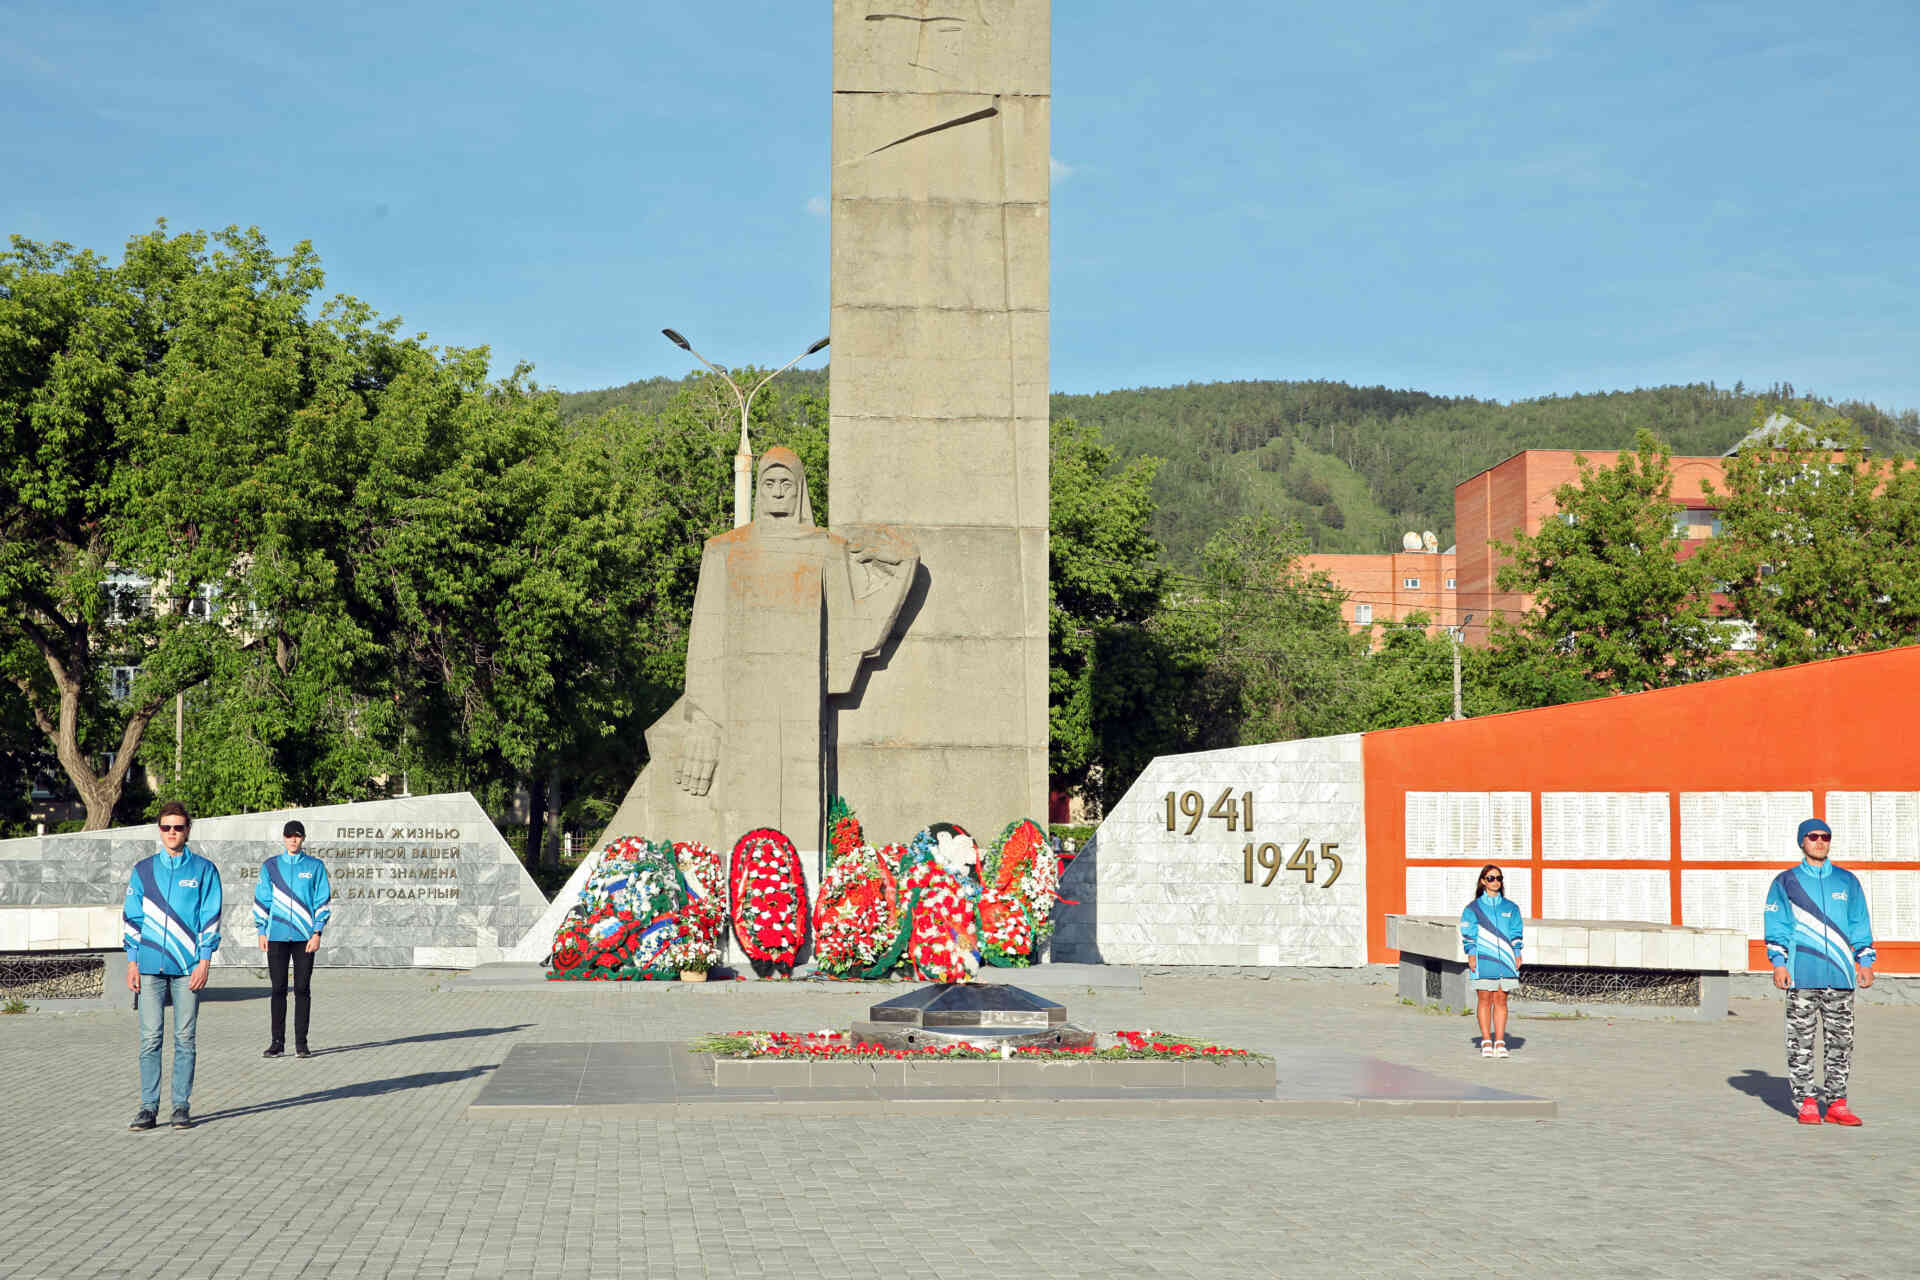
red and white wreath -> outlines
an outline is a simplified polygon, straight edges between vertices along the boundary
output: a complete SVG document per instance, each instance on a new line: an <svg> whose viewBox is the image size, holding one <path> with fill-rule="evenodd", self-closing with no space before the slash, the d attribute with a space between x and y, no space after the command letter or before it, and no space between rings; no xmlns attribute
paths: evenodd
<svg viewBox="0 0 1920 1280"><path fill-rule="evenodd" d="M921 980L937 982L965 982L980 969L980 956L974 908L959 879L932 860L913 866L901 884L904 895L918 894L906 955Z"/></svg>
<svg viewBox="0 0 1920 1280"><path fill-rule="evenodd" d="M750 832L733 847L730 880L734 934L749 959L784 968L793 966L806 937L809 920L805 880L799 857L790 839L776 829L764 828Z"/></svg>

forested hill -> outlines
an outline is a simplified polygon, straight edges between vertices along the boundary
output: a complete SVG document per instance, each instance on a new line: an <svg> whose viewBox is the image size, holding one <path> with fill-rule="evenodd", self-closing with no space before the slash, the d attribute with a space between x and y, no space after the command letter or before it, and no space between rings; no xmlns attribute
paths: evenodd
<svg viewBox="0 0 1920 1280"><path fill-rule="evenodd" d="M684 380L658 377L604 389L561 394L561 410L564 420L592 417L612 408L631 408L647 414L657 413L666 408L672 397L692 380L693 374ZM828 392L828 370L822 367L817 369L794 369L781 374L769 390L777 389L785 396L797 396L805 392L825 398ZM739 374L749 390L768 370L742 369ZM756 406L768 393L756 398Z"/></svg>
<svg viewBox="0 0 1920 1280"><path fill-rule="evenodd" d="M1526 448L1581 449L1601 456L1632 445L1637 430L1645 426L1680 454L1720 454L1752 429L1756 408L1795 399L1792 386L1726 389L1700 384L1500 402L1318 381L1249 381L1052 396L1051 413L1096 425L1122 459L1149 454L1166 460L1157 479L1155 533L1175 563L1190 563L1208 536L1242 514L1265 510L1299 519L1317 550L1378 552L1396 548L1404 530L1434 530L1444 547L1452 542L1452 490L1457 483ZM1920 444L1920 412L1890 415L1867 403L1815 400L1799 411L1801 418L1853 418L1876 451L1910 453ZM568 416L597 413L618 403L656 412L682 384L666 378L564 397ZM783 390L826 393L826 370L805 370L782 376Z"/></svg>
<svg viewBox="0 0 1920 1280"><path fill-rule="evenodd" d="M1643 426L1680 454L1719 455L1753 428L1755 407L1794 399L1790 385L1754 391L1703 384L1541 398L1508 404L1328 382L1260 382L1204 384L1052 397L1052 412L1096 425L1122 457L1150 454L1167 459L1156 484L1156 533L1175 561L1188 561L1211 533L1243 512L1266 509L1297 517L1318 550L1375 552L1396 549L1405 530L1434 530L1444 547L1453 541L1453 486L1525 448L1581 449L1601 455L1630 446ZM1895 418L1867 404L1814 401L1822 421L1840 414L1853 418L1877 451L1912 452L1920 442L1920 415L1910 411Z"/></svg>

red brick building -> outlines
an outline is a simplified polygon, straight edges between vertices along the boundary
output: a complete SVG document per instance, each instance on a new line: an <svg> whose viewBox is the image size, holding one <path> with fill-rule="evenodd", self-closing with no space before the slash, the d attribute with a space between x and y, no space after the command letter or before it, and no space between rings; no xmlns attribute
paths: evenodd
<svg viewBox="0 0 1920 1280"><path fill-rule="evenodd" d="M1499 591L1496 578L1503 561L1492 546L1538 530L1559 511L1554 492L1579 478L1577 458L1585 456L1593 467L1614 467L1619 451L1525 450L1455 486L1455 546L1445 551L1406 550L1381 554L1313 554L1301 558L1304 569L1324 572L1347 596L1341 612L1356 631L1402 619L1419 610L1433 618L1431 630L1464 624L1467 643L1486 645L1493 618L1503 615L1513 622L1532 604L1526 593ZM1690 456L1671 459L1677 531L1686 540L1679 555L1685 559L1720 531L1717 493L1724 488L1724 458Z"/></svg>
<svg viewBox="0 0 1920 1280"><path fill-rule="evenodd" d="M1526 450L1458 484L1454 492L1457 563L1457 608L1460 615L1474 615L1464 634L1468 643L1485 645L1495 615L1516 622L1532 601L1524 593L1499 591L1495 582L1503 561L1491 544L1511 541L1521 532L1532 535L1557 514L1556 489L1578 480L1577 458L1584 456L1595 467L1614 467L1618 451ZM1696 552L1700 543L1718 533L1718 503L1702 489L1705 484L1717 493L1724 489L1724 457L1673 457L1673 498L1682 511L1676 515L1676 528L1688 541L1681 558Z"/></svg>
<svg viewBox="0 0 1920 1280"><path fill-rule="evenodd" d="M1424 612L1432 619L1432 629L1456 625L1456 554L1452 551L1405 551L1388 554L1315 554L1302 557L1302 566L1307 572L1322 571L1346 594L1341 613L1351 628L1361 630L1403 619L1416 612Z"/></svg>

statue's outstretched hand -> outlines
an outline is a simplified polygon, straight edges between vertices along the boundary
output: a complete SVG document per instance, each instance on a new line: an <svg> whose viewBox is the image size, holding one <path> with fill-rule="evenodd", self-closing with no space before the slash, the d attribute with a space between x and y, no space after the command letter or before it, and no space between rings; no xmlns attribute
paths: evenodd
<svg viewBox="0 0 1920 1280"><path fill-rule="evenodd" d="M867 542L856 535L848 539L848 554L856 563L868 565L899 566L905 558L897 548L881 543Z"/></svg>
<svg viewBox="0 0 1920 1280"><path fill-rule="evenodd" d="M684 791L696 796L704 796L709 792L716 769L720 743L720 730L717 724L703 716L695 715L689 720L676 769L675 781Z"/></svg>

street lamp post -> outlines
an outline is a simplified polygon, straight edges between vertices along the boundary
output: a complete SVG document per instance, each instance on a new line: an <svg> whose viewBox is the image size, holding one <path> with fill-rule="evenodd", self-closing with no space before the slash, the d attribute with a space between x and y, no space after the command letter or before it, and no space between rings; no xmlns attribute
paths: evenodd
<svg viewBox="0 0 1920 1280"><path fill-rule="evenodd" d="M1465 719L1462 704L1462 670L1460 646L1466 626L1470 625L1474 614L1468 613L1458 626L1447 628L1452 642L1452 663L1453 709L1451 715L1447 717L1451 722Z"/></svg>
<svg viewBox="0 0 1920 1280"><path fill-rule="evenodd" d="M744 392L725 369L709 361L690 345L687 339L674 329L665 328L660 332L674 344L689 353L722 378L734 393L740 412L740 436L734 460L734 528L744 526L751 521L751 476L753 456L749 439L749 412L752 399L761 388L801 360L826 348L831 340L827 337L821 338L780 368L767 375L749 391Z"/></svg>

